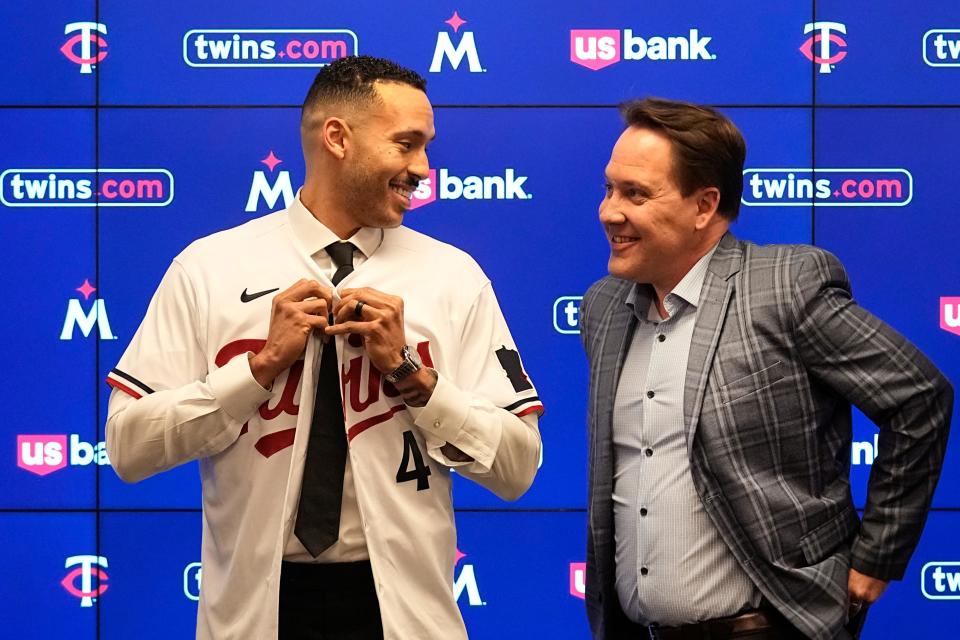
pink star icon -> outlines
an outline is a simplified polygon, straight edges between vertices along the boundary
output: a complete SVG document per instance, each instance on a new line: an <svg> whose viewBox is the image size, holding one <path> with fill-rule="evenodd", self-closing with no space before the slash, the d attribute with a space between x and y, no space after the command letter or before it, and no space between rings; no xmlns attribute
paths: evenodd
<svg viewBox="0 0 960 640"><path fill-rule="evenodd" d="M467 556L468 555L464 553L457 549L456 552L455 560L455 564L459 563L459 561L463 558Z"/></svg>
<svg viewBox="0 0 960 640"><path fill-rule="evenodd" d="M84 283L79 287L75 290L79 292L84 296L85 300L88 300L91 294L97 290L97 289L90 284L88 279L85 279Z"/></svg>
<svg viewBox="0 0 960 640"><path fill-rule="evenodd" d="M261 160L260 162L264 164L273 172L275 168L278 164L284 162L275 156L272 150L271 150L268 156Z"/></svg>
<svg viewBox="0 0 960 640"><path fill-rule="evenodd" d="M462 25L468 21L462 19L458 14L456 10L451 18L444 22L448 24L453 28L456 34Z"/></svg>

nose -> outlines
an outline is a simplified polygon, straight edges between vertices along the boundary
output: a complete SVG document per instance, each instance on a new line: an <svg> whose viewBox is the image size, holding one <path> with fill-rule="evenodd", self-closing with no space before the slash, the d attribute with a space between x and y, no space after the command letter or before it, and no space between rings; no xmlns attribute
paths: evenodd
<svg viewBox="0 0 960 640"><path fill-rule="evenodd" d="M610 197L605 197L601 202L599 206L599 222L605 226L623 224L626 220L625 216L620 212L619 207L614 195Z"/></svg>
<svg viewBox="0 0 960 640"><path fill-rule="evenodd" d="M429 162L425 148L421 148L412 160L408 167L408 171L415 180L424 180L429 174Z"/></svg>

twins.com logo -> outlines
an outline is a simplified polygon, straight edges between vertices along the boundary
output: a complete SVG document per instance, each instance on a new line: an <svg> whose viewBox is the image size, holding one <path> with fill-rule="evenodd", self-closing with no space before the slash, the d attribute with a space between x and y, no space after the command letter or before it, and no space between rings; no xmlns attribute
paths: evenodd
<svg viewBox="0 0 960 640"><path fill-rule="evenodd" d="M46 168L42 169L8 169L0 173L0 202L9 207L160 207L170 205L174 196L174 177L168 170L151 168L143 169L80 169Z"/></svg>
<svg viewBox="0 0 960 640"><path fill-rule="evenodd" d="M191 67L321 67L341 58L358 54L358 37L352 30L344 29L195 29L187 32L183 38L183 60Z"/></svg>
<svg viewBox="0 0 960 640"><path fill-rule="evenodd" d="M789 206L808 205L842 207L861 206L906 206L913 198L913 176L908 170L900 168L818 168L814 171L809 168L752 168L743 170L744 186L741 202L747 206Z"/></svg>

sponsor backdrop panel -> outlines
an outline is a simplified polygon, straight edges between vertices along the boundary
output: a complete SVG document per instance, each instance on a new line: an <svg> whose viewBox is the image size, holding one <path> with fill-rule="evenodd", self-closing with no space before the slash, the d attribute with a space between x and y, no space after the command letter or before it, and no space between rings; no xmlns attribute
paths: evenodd
<svg viewBox="0 0 960 640"><path fill-rule="evenodd" d="M5 309L0 326L9 339L5 347L5 364L17 386L0 429L0 436L9 464L0 466L0 483L5 489L0 500L0 508L51 507L94 508L94 467L107 461L95 447L97 428L94 406L95 340L100 328L109 331L101 310L96 284L93 131L94 111L85 109L9 109L0 120L0 136L6 141L0 154L0 208L3 218L4 251L0 253L0 277L4 283Z"/></svg>
<svg viewBox="0 0 960 640"><path fill-rule="evenodd" d="M960 511L932 511L929 516L923 536L902 580L892 582L879 603L870 611L862 637L866 640L905 637L943 639L956 637L955 626L960 610L960 558L957 553L956 533L960 524Z"/></svg>
<svg viewBox="0 0 960 640"><path fill-rule="evenodd" d="M0 66L0 105L93 105L95 101L95 74L100 62L110 58L109 35L104 24L95 21L95 0L52 0L41 2L6 2L0 5L0 41L4 42L4 64Z"/></svg>
<svg viewBox="0 0 960 640"><path fill-rule="evenodd" d="M774 4L753 0L719 3L648 1L641 8L629 3L557 6L543 0L511 6L505 13L502 4L464 1L454 5L438 2L420 3L405 9L401 29L380 3L365 1L342 4L278 2L265 15L261 4L247 0L228 8L180 3L134 3L106 0L100 3L102 22L110 28L112 58L102 74L101 99L104 104L299 104L317 67L345 54L364 53L391 57L435 79L433 97L438 104L613 104L639 91L710 102L748 104L810 103L811 86L808 63L800 49L806 38L804 27L811 22L811 2L802 0ZM749 16L750 30L743 30L744 16Z"/></svg>
<svg viewBox="0 0 960 640"><path fill-rule="evenodd" d="M33 640L62 637L80 640L90 640L96 637L98 600L109 592L112 569L107 558L96 551L96 519L93 513L0 513L0 540L4 541L5 570L9 571L9 582L0 601L0 617L3 621L3 637Z"/></svg>
<svg viewBox="0 0 960 640"><path fill-rule="evenodd" d="M816 94L817 104L960 104L960 86L957 82L960 71L960 18L955 0L930 0L920 3L905 3L899 0L879 0L870 3L868 12L860 5L839 0L817 0L818 35L824 36L821 42L829 42L824 52L819 41L813 49L817 55Z"/></svg>
<svg viewBox="0 0 960 640"><path fill-rule="evenodd" d="M194 636L201 575L200 558L201 516L200 512L162 513L100 513L101 548L111 561L111 590L101 604L102 616L100 638L117 640L138 639L190 638ZM150 551L144 554L145 544Z"/></svg>
<svg viewBox="0 0 960 640"><path fill-rule="evenodd" d="M817 189L823 194L816 208L816 244L836 254L847 268L855 297L861 304L899 330L929 356L955 384L960 380L960 318L955 296L960 296L960 263L953 258L960 236L950 204L955 180L941 159L951 157L953 142L960 133L960 113L953 110L820 109L816 118ZM875 441L876 428L858 413L855 420L852 476L857 502L862 506L871 463L876 454ZM960 440L952 437L934 505L960 508ZM924 140L923 145L902 144L903 140Z"/></svg>

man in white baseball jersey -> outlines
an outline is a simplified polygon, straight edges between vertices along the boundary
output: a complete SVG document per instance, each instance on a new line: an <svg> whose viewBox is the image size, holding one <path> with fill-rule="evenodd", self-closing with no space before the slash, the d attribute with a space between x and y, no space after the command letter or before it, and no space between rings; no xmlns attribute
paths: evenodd
<svg viewBox="0 0 960 640"><path fill-rule="evenodd" d="M200 459L203 495L202 586L197 629L198 638L466 638L466 631L451 591L456 545L450 468L512 501L525 492L535 475L541 446L537 423L543 408L527 376L487 278L466 253L400 226L415 186L428 174L426 146L434 136L433 114L422 77L388 61L363 56L341 59L320 71L304 102L301 125L307 180L291 207L196 241L175 258L153 298L141 326L108 382L114 387L108 411L107 444L110 461L123 480L136 481L191 460Z"/></svg>

